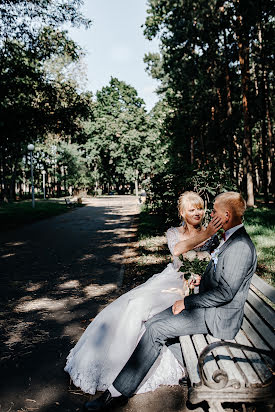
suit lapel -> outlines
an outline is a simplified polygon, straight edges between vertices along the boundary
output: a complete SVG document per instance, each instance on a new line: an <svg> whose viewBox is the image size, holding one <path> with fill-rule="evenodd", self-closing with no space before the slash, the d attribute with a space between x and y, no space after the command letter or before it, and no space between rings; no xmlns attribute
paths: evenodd
<svg viewBox="0 0 275 412"><path fill-rule="evenodd" d="M235 231L230 237L219 249L218 255L219 255L230 245L233 240L241 234L246 234L246 231L244 227L241 227L241 228ZM214 267L214 262L212 258L206 268L202 278L202 284L201 282L202 289L204 288L205 284L206 281L207 283L207 276L204 275L207 275Z"/></svg>

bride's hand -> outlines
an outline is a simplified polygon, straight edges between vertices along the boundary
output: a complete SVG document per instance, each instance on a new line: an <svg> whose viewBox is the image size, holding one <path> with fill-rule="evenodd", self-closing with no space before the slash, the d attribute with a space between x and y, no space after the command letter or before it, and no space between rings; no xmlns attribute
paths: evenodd
<svg viewBox="0 0 275 412"><path fill-rule="evenodd" d="M220 217L216 216L210 221L206 229L206 231L209 236L210 237L214 235L218 230L222 228L222 219Z"/></svg>
<svg viewBox="0 0 275 412"><path fill-rule="evenodd" d="M190 282L192 284L195 286L199 286L201 281L201 276L199 275L195 275L195 279Z"/></svg>
<svg viewBox="0 0 275 412"><path fill-rule="evenodd" d="M185 309L184 300L185 299L176 301L172 307L172 311L174 315L176 315L183 311Z"/></svg>

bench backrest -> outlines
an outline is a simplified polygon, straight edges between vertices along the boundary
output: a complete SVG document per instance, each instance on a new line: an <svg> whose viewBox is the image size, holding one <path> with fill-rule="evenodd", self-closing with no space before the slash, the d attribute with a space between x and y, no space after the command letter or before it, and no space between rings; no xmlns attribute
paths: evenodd
<svg viewBox="0 0 275 412"><path fill-rule="evenodd" d="M254 275L252 279L251 284L251 285L255 287L258 291L268 298L271 302L275 304L275 288L269 284L265 282L265 281L255 274Z"/></svg>
<svg viewBox="0 0 275 412"><path fill-rule="evenodd" d="M275 312L273 303L275 302L275 288L268 284L256 275L254 275L251 284L247 301L245 305L245 316L242 328L247 334L251 334L250 330L251 326L258 334L258 338L255 337L253 344L254 346L269 350L275 350L275 339L274 335L275 323ZM265 298L269 298L269 301Z"/></svg>

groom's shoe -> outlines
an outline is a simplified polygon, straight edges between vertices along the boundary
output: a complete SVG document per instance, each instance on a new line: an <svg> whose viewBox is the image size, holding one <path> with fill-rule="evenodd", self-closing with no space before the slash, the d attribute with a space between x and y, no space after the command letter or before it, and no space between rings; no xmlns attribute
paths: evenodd
<svg viewBox="0 0 275 412"><path fill-rule="evenodd" d="M104 393L94 400L92 401L86 402L83 407L83 412L102 411L106 411L111 410L114 408L125 405L128 401L129 398L123 395L122 395L118 397L112 397L111 393L107 389Z"/></svg>

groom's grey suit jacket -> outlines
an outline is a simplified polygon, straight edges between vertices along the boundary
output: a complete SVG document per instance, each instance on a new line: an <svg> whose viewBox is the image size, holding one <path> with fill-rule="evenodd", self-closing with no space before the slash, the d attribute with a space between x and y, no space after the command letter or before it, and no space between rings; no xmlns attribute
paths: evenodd
<svg viewBox="0 0 275 412"><path fill-rule="evenodd" d="M205 308L205 320L210 333L212 336L222 339L233 339L241 327L244 311L244 305L247 297L251 279L256 269L257 263L257 259L255 247L243 226L233 233L230 237L219 249L217 265L215 266L213 260L210 261L202 277L199 290L199 294L189 296L185 298L185 309L201 308Z"/></svg>

